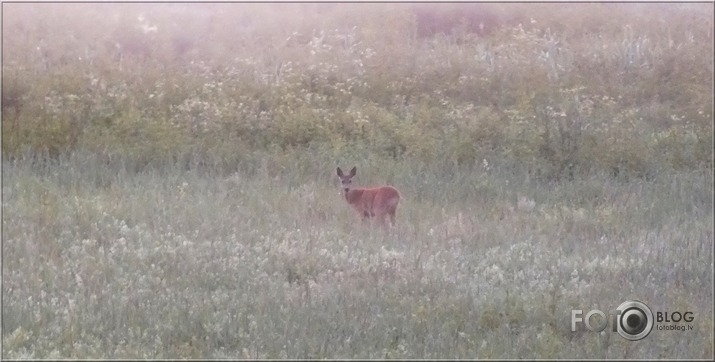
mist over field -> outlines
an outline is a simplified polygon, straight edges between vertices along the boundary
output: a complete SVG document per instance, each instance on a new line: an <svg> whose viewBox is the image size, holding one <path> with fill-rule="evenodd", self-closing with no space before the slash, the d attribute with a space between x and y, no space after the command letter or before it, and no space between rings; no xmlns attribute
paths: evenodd
<svg viewBox="0 0 715 362"><path fill-rule="evenodd" d="M2 3L2 359L77 358L366 358L516 359L521 358L713 359L713 4L683 3L412 4L314 3ZM648 337L632 342L611 331L572 330L572 309L610 311L632 298L646 303L653 312L692 312L693 321L657 321ZM346 202L336 175L336 166L348 170L357 165L356 187L392 185L401 192L395 227L385 230L361 218Z"/></svg>

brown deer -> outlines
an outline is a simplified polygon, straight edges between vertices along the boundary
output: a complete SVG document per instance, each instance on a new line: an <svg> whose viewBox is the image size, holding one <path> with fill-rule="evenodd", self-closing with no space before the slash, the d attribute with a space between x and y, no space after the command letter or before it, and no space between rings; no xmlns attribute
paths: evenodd
<svg viewBox="0 0 715 362"><path fill-rule="evenodd" d="M396 210L400 199L400 194L398 190L391 186L383 186L371 188L351 188L352 179L356 174L356 167L353 167L348 175L344 175L343 171L338 166L337 175L341 181L345 199L358 213L362 215L363 221L376 216L383 226L386 226L385 217L389 214L392 227L395 225Z"/></svg>

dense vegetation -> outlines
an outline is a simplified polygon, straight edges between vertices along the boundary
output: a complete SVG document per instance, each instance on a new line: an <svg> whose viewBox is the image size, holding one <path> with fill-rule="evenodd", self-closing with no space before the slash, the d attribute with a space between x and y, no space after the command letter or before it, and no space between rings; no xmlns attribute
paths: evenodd
<svg viewBox="0 0 715 362"><path fill-rule="evenodd" d="M349 149L427 164L449 162L471 166L485 159L505 159L549 177L597 172L647 176L664 169L687 170L712 168L713 40L712 10L705 4L213 4L15 4L3 6L3 154L7 159L30 153L54 156L83 149L110 158L128 158L140 166L168 161L219 164L233 170L249 153L267 149L271 154L308 147L327 152Z"/></svg>
<svg viewBox="0 0 715 362"><path fill-rule="evenodd" d="M2 3L2 358L205 358L485 358L713 359L713 4L206 4ZM610 311L629 298L642 300L654 311L694 312L689 331L653 330L647 338L633 343L612 332L571 331L571 309ZM389 183L402 192L395 228L387 231L358 223L359 216L345 204L335 178L335 166L358 167L358 185Z"/></svg>

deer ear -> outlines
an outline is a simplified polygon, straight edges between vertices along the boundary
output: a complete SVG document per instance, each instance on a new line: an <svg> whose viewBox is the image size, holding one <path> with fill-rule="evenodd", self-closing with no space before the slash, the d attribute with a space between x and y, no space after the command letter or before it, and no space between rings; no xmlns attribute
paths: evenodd
<svg viewBox="0 0 715 362"><path fill-rule="evenodd" d="M351 177L356 175L356 166L352 168L350 172Z"/></svg>
<svg viewBox="0 0 715 362"><path fill-rule="evenodd" d="M341 167L337 167L337 174L339 177L343 177L343 173L341 169L339 168Z"/></svg>

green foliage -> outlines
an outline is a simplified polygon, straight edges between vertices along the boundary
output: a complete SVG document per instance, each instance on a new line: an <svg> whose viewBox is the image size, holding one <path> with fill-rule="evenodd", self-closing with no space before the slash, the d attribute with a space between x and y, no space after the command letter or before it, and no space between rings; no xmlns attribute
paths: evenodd
<svg viewBox="0 0 715 362"><path fill-rule="evenodd" d="M634 344L611 334L570 332L568 311L591 306L586 301L621 303L624 290L643 299L656 294L661 307L697 311L696 329L707 338L678 338L654 332L638 346L639 358L712 358L712 289L713 222L713 19L711 4L513 4L373 4L3 3L2 41L3 273L3 358L226 358L230 359L343 358L630 358ZM403 195L398 212L398 228L386 234L359 224L334 183L336 166L357 167L359 184L395 184Z"/></svg>
<svg viewBox="0 0 715 362"><path fill-rule="evenodd" d="M54 159L26 156L3 164L3 284L2 355L3 359L164 358L347 358L463 359L470 358L622 358L634 356L633 343L612 332L571 331L570 310L596 308L606 311L630 297L641 299L655 310L695 311L694 331L675 334L655 330L638 345L637 358L711 358L712 309L713 175L709 172L662 172L656 179L625 182L601 175L559 183L530 179L526 169L482 163L472 169L449 163L425 165L375 156L358 147L324 148L313 145L283 153L273 149L244 155L232 173L220 173L229 166L219 163L186 169L183 164L165 162L137 173L137 165L90 152L61 155ZM370 167L358 166L357 183L383 182L397 186L403 195L397 214L397 227L387 232L362 224L343 199L335 179L336 158L369 162Z"/></svg>
<svg viewBox="0 0 715 362"><path fill-rule="evenodd" d="M152 165L179 159L230 166L245 158L236 155L259 151L278 152L317 146L323 148L360 147L377 156L427 164L447 162L473 166L485 159L506 159L547 178L567 178L599 172L642 177L664 170L712 169L712 14L698 4L299 4L6 4L3 8L8 15L3 25L3 156L8 160L30 151L52 157L83 150Z"/></svg>

